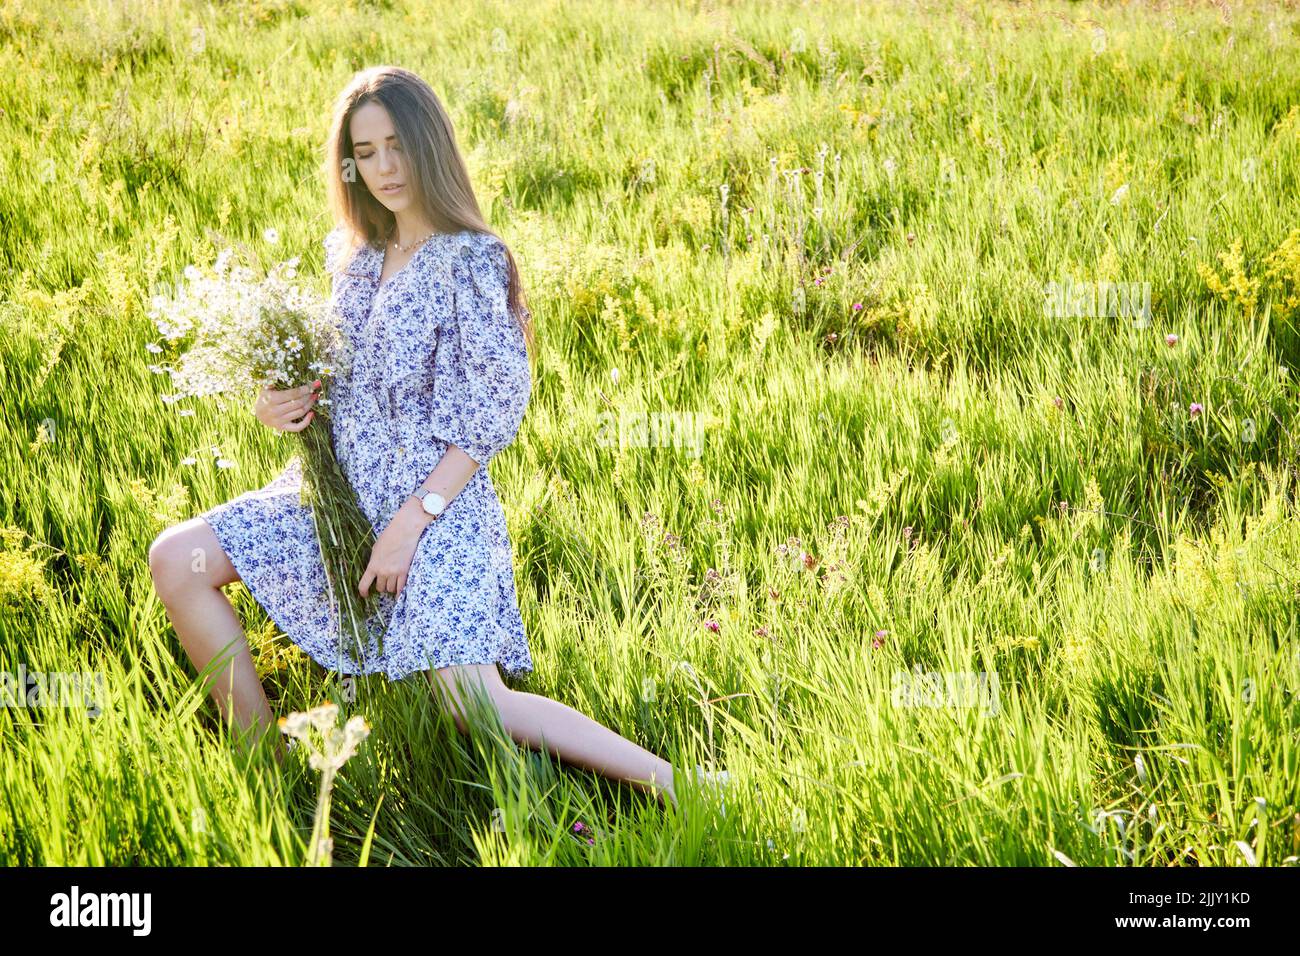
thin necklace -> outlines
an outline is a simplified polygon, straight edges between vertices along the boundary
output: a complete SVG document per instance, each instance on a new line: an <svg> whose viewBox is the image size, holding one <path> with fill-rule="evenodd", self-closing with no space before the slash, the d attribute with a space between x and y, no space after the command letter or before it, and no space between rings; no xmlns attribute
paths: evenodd
<svg viewBox="0 0 1300 956"><path fill-rule="evenodd" d="M393 248L403 253L407 252L417 247L425 242L434 235L438 233L434 231L420 240L406 246L403 246L394 240L391 244Z"/></svg>

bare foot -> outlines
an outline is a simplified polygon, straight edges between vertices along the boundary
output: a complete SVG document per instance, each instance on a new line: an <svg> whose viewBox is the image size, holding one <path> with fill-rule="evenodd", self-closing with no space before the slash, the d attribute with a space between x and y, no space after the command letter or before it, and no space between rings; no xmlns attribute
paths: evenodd
<svg viewBox="0 0 1300 956"><path fill-rule="evenodd" d="M651 790L662 806L670 804L675 808L678 806L674 786L674 779L671 775L666 783L661 785L654 780L651 783Z"/></svg>

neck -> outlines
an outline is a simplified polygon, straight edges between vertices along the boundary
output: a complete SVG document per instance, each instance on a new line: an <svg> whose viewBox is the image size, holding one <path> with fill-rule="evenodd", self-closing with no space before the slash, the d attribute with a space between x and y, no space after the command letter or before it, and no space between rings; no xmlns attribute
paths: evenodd
<svg viewBox="0 0 1300 956"><path fill-rule="evenodd" d="M419 214L404 212L395 213L395 224L392 239L404 247L429 235L436 230L435 226Z"/></svg>

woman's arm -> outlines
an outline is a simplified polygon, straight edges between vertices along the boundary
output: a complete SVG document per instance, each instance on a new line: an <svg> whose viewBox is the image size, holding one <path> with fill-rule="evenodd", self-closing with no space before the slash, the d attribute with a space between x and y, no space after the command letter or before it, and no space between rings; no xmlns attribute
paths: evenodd
<svg viewBox="0 0 1300 956"><path fill-rule="evenodd" d="M449 506L452 500L465 486L480 465L455 445L449 445L436 466L421 484L419 493L431 491L438 493ZM425 512L420 501L414 497L408 496L394 517L395 521L400 519L417 537L429 523L437 519Z"/></svg>

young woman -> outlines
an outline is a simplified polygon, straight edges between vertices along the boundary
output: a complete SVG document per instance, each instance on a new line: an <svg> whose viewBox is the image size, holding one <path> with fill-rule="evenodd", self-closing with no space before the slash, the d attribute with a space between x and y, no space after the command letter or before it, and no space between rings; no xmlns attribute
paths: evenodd
<svg viewBox="0 0 1300 956"><path fill-rule="evenodd" d="M677 803L671 764L560 702L507 688L497 665L513 677L533 669L518 608L506 521L486 465L515 438L529 399L532 328L513 255L483 220L448 115L431 87L401 67L376 67L358 73L336 101L326 169L336 226L325 239L326 264L333 276L332 297L352 356L331 384L329 422L340 462L378 536L358 593L378 592L385 647L381 657L374 639L359 663L339 647L310 509L299 502L301 471L297 458L273 481L164 531L150 547L149 562L155 585L189 658L200 671L216 655L234 648L211 693L224 717L264 732L276 726L239 622L221 588L239 579L285 634L323 666L347 674L382 672L392 681L421 671L451 709L459 732L468 733L463 695L490 702L513 740ZM312 427L319 383L262 392L255 415L269 427L286 432ZM725 773L715 776L696 768L697 780L726 783Z"/></svg>

